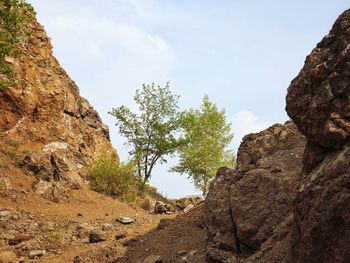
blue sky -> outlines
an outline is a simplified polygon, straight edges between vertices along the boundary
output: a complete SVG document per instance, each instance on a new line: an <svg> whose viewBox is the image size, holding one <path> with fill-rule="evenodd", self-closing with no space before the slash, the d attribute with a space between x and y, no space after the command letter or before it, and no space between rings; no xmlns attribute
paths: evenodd
<svg viewBox="0 0 350 263"><path fill-rule="evenodd" d="M226 109L227 119L231 122L235 137L231 147L236 151L243 135L261 130L276 122L285 122L288 118L284 110L286 92L290 82L300 70L306 57L320 40L327 34L338 15L349 6L349 2L344 0L220 0L216 1L202 0L73 0L29 0L38 13L38 19L44 26L53 43L55 55L79 87L81 92L99 112L105 123L109 125L113 144L117 149L122 160L127 160L127 148L123 147L124 139L119 136L114 126L115 120L106 113L113 107L125 105L135 109L132 97L141 84L153 82L163 84L170 79L172 91L181 95L180 104L182 108L199 107L202 97L207 93L211 100ZM168 167L158 165L152 179L152 184L169 197L177 197L196 193L190 181L184 176L167 173ZM174 164L177 160L170 160L169 165Z"/></svg>

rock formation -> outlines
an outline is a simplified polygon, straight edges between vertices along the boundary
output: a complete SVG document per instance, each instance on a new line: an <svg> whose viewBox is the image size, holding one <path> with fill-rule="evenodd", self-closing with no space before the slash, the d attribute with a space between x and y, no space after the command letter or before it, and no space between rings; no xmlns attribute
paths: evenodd
<svg viewBox="0 0 350 263"><path fill-rule="evenodd" d="M329 34L322 40L307 58L304 66L300 73L292 82L288 90L286 111L296 124L301 132L306 135L309 140L317 144L326 148L339 148L347 142L350 134L350 105L349 101L350 89L350 69L349 65L350 61L350 12L347 11L337 20Z"/></svg>
<svg viewBox="0 0 350 263"><path fill-rule="evenodd" d="M238 152L237 168L233 170L221 167L216 178L212 184L204 206L203 222L207 230L210 243L208 249L208 258L215 262L224 262L230 258L237 255L244 260L256 260L260 262L287 262L291 257L291 228L293 220L293 203L299 184L299 175L301 171L301 160L305 145L304 137L298 132L296 127L291 121L283 125L275 125L262 132L245 136Z"/></svg>
<svg viewBox="0 0 350 263"><path fill-rule="evenodd" d="M349 210L350 198L350 143L349 139L350 129L350 10L346 10L338 19L330 32L317 46L308 57L303 68L299 74L292 82L288 90L287 101L287 112L297 125L300 131L306 136L308 141L303 160L303 170L301 187L294 204L293 249L293 262L350 262L350 249L348 245L350 238L350 214Z"/></svg>
<svg viewBox="0 0 350 263"><path fill-rule="evenodd" d="M245 136L238 153L237 170L220 169L211 187L205 204L203 218L211 243L208 249L208 258L215 262L236 261L236 256L243 262L293 262L297 263L308 262L350 262L350 249L347 244L350 239L350 215L349 211L350 195L350 100L350 10L346 10L338 19L329 34L317 46L307 58L304 66L299 74L292 82L288 90L286 110L296 125L289 123L283 126L274 126L258 134ZM306 146L303 154L305 142L302 135L297 132L297 128L306 138Z"/></svg>
<svg viewBox="0 0 350 263"><path fill-rule="evenodd" d="M118 158L110 143L108 127L102 123L98 114L87 101L79 95L79 89L62 68L52 54L52 49L49 39L42 27L35 21L31 21L27 26L32 34L27 40L22 42L20 46L21 55L16 58L6 57L8 64L9 62L17 75L17 86L0 91L0 128L1 132L0 143L4 145L9 143L16 144L16 165L32 172L38 179L39 186L35 187L42 195L58 202L57 196L63 193L60 185L65 184L71 187L77 187L84 182L84 167L91 163L94 158L104 154L111 154ZM2 151L6 155L10 157L6 151Z"/></svg>

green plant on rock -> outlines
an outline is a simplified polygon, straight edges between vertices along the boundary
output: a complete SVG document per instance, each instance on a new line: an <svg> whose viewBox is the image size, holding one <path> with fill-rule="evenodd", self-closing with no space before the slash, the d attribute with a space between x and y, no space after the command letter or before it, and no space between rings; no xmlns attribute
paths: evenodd
<svg viewBox="0 0 350 263"><path fill-rule="evenodd" d="M22 0L1 0L0 5L0 90L9 87L13 86L15 83L15 73L7 61L7 57L15 57L19 55L19 51L18 46L23 38L27 37L28 33L28 29L25 27L25 23L31 19L32 19L35 13L31 5Z"/></svg>
<svg viewBox="0 0 350 263"><path fill-rule="evenodd" d="M138 179L135 175L135 166L133 162L128 162L119 164L117 160L111 156L107 156L96 159L88 170L88 174L90 181L90 185L92 189L98 192L115 197L128 202L135 201L138 195L139 183Z"/></svg>

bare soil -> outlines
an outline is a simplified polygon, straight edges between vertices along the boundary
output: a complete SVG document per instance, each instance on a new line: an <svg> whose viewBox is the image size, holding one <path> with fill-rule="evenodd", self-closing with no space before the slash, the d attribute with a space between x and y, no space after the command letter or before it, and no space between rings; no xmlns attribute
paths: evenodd
<svg viewBox="0 0 350 263"><path fill-rule="evenodd" d="M154 255L161 256L164 263L188 262L195 263L202 263L206 262L205 256L206 248L206 233L201 224L201 213L202 207L199 207L184 215L181 215L174 219L162 219L160 225L155 229L143 235L139 236L132 242L130 242L126 253L124 257L117 261L117 263L141 263L147 256Z"/></svg>

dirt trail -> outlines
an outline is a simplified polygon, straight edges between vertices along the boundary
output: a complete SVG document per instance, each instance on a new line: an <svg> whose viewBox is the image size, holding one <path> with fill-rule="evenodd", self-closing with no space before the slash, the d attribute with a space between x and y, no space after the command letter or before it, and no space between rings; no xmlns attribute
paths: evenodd
<svg viewBox="0 0 350 263"><path fill-rule="evenodd" d="M0 197L0 210L7 209L10 213L9 217L0 216L0 262L17 262L21 257L26 259L26 262L45 262L50 263L73 262L74 257L86 251L97 251L107 247L113 249L113 257L122 257L127 249L123 243L137 236L145 234L153 229L159 224L160 220L166 218L168 219L176 217L173 215L152 215L133 205L129 205L108 197L86 189L79 189L71 192L72 196L69 203L54 203L46 200L28 191L23 194L23 198L18 202L13 199L4 198ZM77 229L82 225L87 225L93 227L103 234L104 242L93 244L89 243L86 239L80 239L76 237ZM22 251L22 246L28 246L29 250L36 249L45 249L47 254L33 261L29 260L26 251ZM11 238L22 235L34 237L32 239L11 247L8 243ZM126 216L136 219L135 223L129 225L115 224L115 219L121 216ZM115 236L122 232L126 237L116 240ZM110 228L106 230L100 230L106 226ZM93 262L105 262L101 259Z"/></svg>
<svg viewBox="0 0 350 263"><path fill-rule="evenodd" d="M184 215L181 215L174 219L162 219L160 225L155 229L144 235L139 236L135 239L128 242L129 244L128 249L124 257L117 261L117 263L142 263L144 259L151 255L156 255L161 257L164 263L190 262L193 263L205 263L206 239L206 233L201 224L201 213L202 207L199 207Z"/></svg>
<svg viewBox="0 0 350 263"><path fill-rule="evenodd" d="M200 256L205 248L205 233L199 226L200 208L183 215L157 215L151 214L134 205L130 205L104 195L89 190L87 185L69 192L69 202L56 203L43 198L34 192L32 188L35 178L29 174L25 173L6 158L0 157L0 164L6 176L0 176L0 263L25 261L23 262L44 262L51 263L72 262L78 255L81 259L79 263L92 262L107 262L106 258L112 258L110 262L133 263L142 262L148 255L153 254L161 256L164 262L175 262L185 256L190 257L190 262L205 262ZM105 241L97 243L89 243L89 233L90 229L98 232ZM121 216L131 217L137 221L130 225L115 224L115 220ZM44 255L30 259L30 251L45 250ZM15 245L10 245L11 240L20 238L25 238ZM162 219L162 229L155 230ZM183 249L186 253L180 256L176 254ZM83 235L79 232L83 228ZM122 234L122 238L115 237Z"/></svg>

